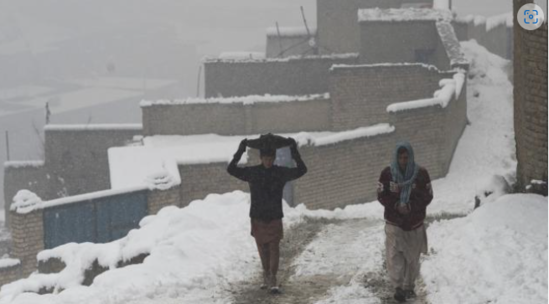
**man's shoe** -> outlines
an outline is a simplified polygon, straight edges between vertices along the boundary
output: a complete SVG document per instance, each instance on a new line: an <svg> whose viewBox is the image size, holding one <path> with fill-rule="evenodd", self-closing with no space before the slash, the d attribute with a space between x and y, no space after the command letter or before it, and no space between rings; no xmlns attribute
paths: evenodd
<svg viewBox="0 0 549 304"><path fill-rule="evenodd" d="M404 290L402 288L398 287L395 291L394 298L395 300L401 303L406 301L406 294Z"/></svg>
<svg viewBox="0 0 549 304"><path fill-rule="evenodd" d="M412 289L408 290L404 290L406 299L413 299L417 297L417 296L414 290Z"/></svg>
<svg viewBox="0 0 549 304"><path fill-rule="evenodd" d="M277 294L281 293L280 288L277 283L277 280L276 275L271 275L270 278L270 283L269 281L270 287L270 293L273 294Z"/></svg>

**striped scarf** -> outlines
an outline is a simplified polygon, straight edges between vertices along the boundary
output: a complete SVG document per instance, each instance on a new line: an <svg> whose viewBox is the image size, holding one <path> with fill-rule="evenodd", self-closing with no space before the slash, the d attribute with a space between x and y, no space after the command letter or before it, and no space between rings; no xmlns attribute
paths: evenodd
<svg viewBox="0 0 549 304"><path fill-rule="evenodd" d="M400 204L408 204L413 184L414 183L418 173L419 167L414 160L414 153L410 143L406 142L401 142L397 144L394 152L394 156L391 165L391 173L393 181L398 184L400 191ZM398 161L398 150L403 147L403 148L407 149L409 157L407 166L404 174L401 172Z"/></svg>

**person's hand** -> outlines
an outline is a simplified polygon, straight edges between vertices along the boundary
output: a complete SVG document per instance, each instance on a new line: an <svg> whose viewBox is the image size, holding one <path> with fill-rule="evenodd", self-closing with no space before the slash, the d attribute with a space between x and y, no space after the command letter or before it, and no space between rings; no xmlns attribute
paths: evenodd
<svg viewBox="0 0 549 304"><path fill-rule="evenodd" d="M400 193L400 188L398 184L399 183L396 183L392 181L390 183L390 191L394 193Z"/></svg>
<svg viewBox="0 0 549 304"><path fill-rule="evenodd" d="M409 204L400 204L400 202L397 206L397 211L401 214L405 215L410 213L411 212Z"/></svg>
<svg viewBox="0 0 549 304"><path fill-rule="evenodd" d="M297 148L297 143L295 139L291 137L288 138L290 142L290 148L295 148L293 149Z"/></svg>
<svg viewBox="0 0 549 304"><path fill-rule="evenodd" d="M246 138L244 139L240 142L238 149L238 152L242 153L246 151L247 144L247 140Z"/></svg>

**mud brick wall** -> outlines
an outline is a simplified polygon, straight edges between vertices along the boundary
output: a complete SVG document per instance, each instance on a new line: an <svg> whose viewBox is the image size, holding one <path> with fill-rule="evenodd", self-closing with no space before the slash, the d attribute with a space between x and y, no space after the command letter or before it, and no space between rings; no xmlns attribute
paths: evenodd
<svg viewBox="0 0 549 304"><path fill-rule="evenodd" d="M518 166L517 171L517 183L518 189L524 189L533 179L547 181L547 151L547 104L548 100L547 91L547 71L548 57L547 43L548 31L547 22L540 28L533 31L524 30L518 25L514 26L515 43L514 48L514 119ZM514 1L515 16L521 6L532 1Z"/></svg>
<svg viewBox="0 0 549 304"><path fill-rule="evenodd" d="M358 52L360 48L360 27L358 21L358 10L370 8L400 8L402 4L403 0L341 0L337 1L329 0L317 0L317 25L318 29L317 34L321 54L339 53Z"/></svg>
<svg viewBox="0 0 549 304"><path fill-rule="evenodd" d="M205 97L228 97L254 95L298 95L321 94L328 92L328 82L329 68L334 64L355 64L358 60L358 55L347 55L336 57L329 57L313 56L301 58L274 60L210 60L205 62Z"/></svg>
<svg viewBox="0 0 549 304"><path fill-rule="evenodd" d="M143 132L145 136L160 135L189 135L202 134L241 135L270 133L289 133L305 131L323 131L332 129L331 118L331 100L322 98L303 101L261 102L246 105L241 102L229 103L178 104L143 106Z"/></svg>
<svg viewBox="0 0 549 304"><path fill-rule="evenodd" d="M394 149L395 140L394 134L386 134L368 138L363 138L345 141L334 144L321 146L305 146L301 148L301 154L308 167L308 173L294 183L294 202L298 204L302 203L312 209L333 209L347 205L363 203L376 200L376 188L380 173L390 162L390 151Z"/></svg>
<svg viewBox="0 0 549 304"><path fill-rule="evenodd" d="M150 215L154 215L158 213L159 210L167 206L174 206L179 207L181 206L180 191L180 187L176 187L166 190L157 190L149 191L147 196L148 204L148 211Z"/></svg>
<svg viewBox="0 0 549 304"><path fill-rule="evenodd" d="M419 64L409 64L405 65L369 65L354 67L335 67L330 74L330 88L333 107L333 122L334 130L341 131L375 124L388 122L389 116L386 110L387 106L393 103L427 98L431 98L436 90L440 89L439 84L440 79L452 77L450 73L443 73L434 68Z"/></svg>
<svg viewBox="0 0 549 304"><path fill-rule="evenodd" d="M21 266L19 263L18 265L10 266L11 267L0 268L0 287L1 287L6 284L13 282L22 278L21 275Z"/></svg>
<svg viewBox="0 0 549 304"><path fill-rule="evenodd" d="M26 214L20 214L14 211L10 212L11 223L10 221L13 246L11 257L14 258L21 260L21 273L22 277L26 277L37 269L37 254L44 249L44 233L43 214L42 210L36 210Z"/></svg>
<svg viewBox="0 0 549 304"><path fill-rule="evenodd" d="M48 173L56 175L63 179L67 196L80 194L103 190L110 189L110 174L108 160L108 149L112 147L122 146L136 135L141 135L142 129L108 129L98 130L93 128L80 130L62 129L49 128L45 127L45 163L48 169Z"/></svg>

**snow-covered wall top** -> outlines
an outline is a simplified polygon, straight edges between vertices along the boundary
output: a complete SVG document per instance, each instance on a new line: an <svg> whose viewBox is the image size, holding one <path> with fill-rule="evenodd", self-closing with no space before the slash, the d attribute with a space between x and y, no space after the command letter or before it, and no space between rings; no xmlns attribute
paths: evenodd
<svg viewBox="0 0 549 304"><path fill-rule="evenodd" d="M218 58L220 59L233 60L254 59L263 59L266 57L264 52L248 52L242 51L244 52L224 52L220 54Z"/></svg>
<svg viewBox="0 0 549 304"><path fill-rule="evenodd" d="M296 56L291 56L283 58L273 58L257 59L251 58L241 59L226 59L217 57L205 57L202 61L206 63L211 62L239 63L246 62L263 62L267 63L272 62L287 62L299 60L307 60L330 59L355 59L359 57L359 53L347 53L345 54L316 55Z"/></svg>
<svg viewBox="0 0 549 304"><path fill-rule="evenodd" d="M36 168L44 166L44 161L38 160L34 160L36 161L8 161L4 162L4 168L25 168L34 167Z"/></svg>
<svg viewBox="0 0 549 304"><path fill-rule="evenodd" d="M382 9L377 8L373 9L360 9L358 12L358 21L361 22L380 21L393 22L418 21L427 21L450 20L452 19L452 15L450 11L443 10L425 9L410 8L404 9Z"/></svg>
<svg viewBox="0 0 549 304"><path fill-rule="evenodd" d="M98 130L142 130L142 124L86 124L88 125L80 124L68 124L66 125L48 125L44 127L44 131L86 131L91 130L95 131Z"/></svg>
<svg viewBox="0 0 549 304"><path fill-rule="evenodd" d="M446 21L440 21L436 23L436 28L438 33L447 55L450 61L450 66L459 65L465 65L469 64L468 59L467 61L461 51L461 47L455 33L454 28L450 22Z"/></svg>
<svg viewBox="0 0 549 304"><path fill-rule="evenodd" d="M253 95L240 97L222 98L191 98L175 100L163 100L153 101L143 100L140 104L141 107L146 107L158 105L174 105L197 104L226 104L241 103L246 105L250 105L256 103L270 103L287 102L306 101L324 99L329 99L330 97L329 92L324 94L316 94L299 96L277 95Z"/></svg>
<svg viewBox="0 0 549 304"><path fill-rule="evenodd" d="M278 33L278 29L280 32L280 36L283 37L294 37L309 36L310 33L311 36L315 36L317 32L316 28L309 28L309 32L308 34L307 29L304 27L279 27L277 30L277 27L269 27L266 31L267 37L272 36L277 37L279 32Z"/></svg>
<svg viewBox="0 0 549 304"><path fill-rule="evenodd" d="M460 72L454 75L453 79L442 79L440 82L441 89L435 92L433 98L401 102L392 104L387 107L387 112L396 112L416 109L434 106L439 106L445 109L452 99L458 99L462 91L465 80L465 74Z"/></svg>
<svg viewBox="0 0 549 304"><path fill-rule="evenodd" d="M488 17L477 15L468 15L461 17L459 16L455 18L455 22L468 23L472 23L476 26L482 26L484 23L486 26L486 30L489 31L494 28L500 25L505 25L508 27L512 27L514 18L513 17L513 13L509 12L504 14Z"/></svg>
<svg viewBox="0 0 549 304"><path fill-rule="evenodd" d="M437 71L443 73L436 66L428 64L422 63L378 63L374 64L359 64L355 65L341 64L336 64L331 67L330 70L341 69L355 69L366 68L377 67L398 66L420 66L425 68L429 70Z"/></svg>

